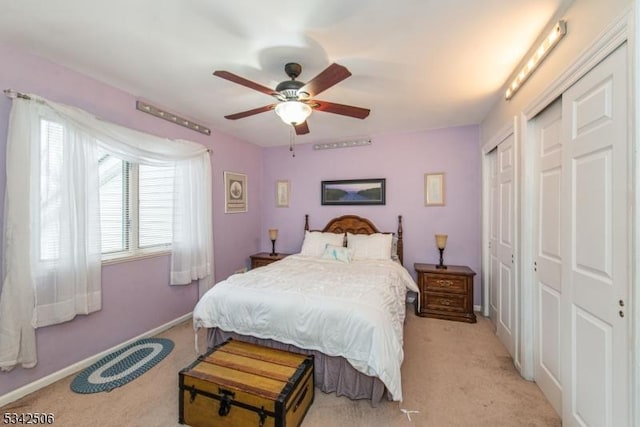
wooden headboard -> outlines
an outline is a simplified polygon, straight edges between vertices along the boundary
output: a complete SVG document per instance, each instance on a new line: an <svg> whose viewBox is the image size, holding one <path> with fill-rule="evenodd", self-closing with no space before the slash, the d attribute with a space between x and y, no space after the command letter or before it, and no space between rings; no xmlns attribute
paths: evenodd
<svg viewBox="0 0 640 427"><path fill-rule="evenodd" d="M340 233L365 234L382 233L370 220L356 215L345 215L331 219L321 231L326 232ZM397 238L397 253L400 263L403 264L403 240L402 217L400 214L398 217L398 226L396 234ZM305 231L309 231L309 215L305 214Z"/></svg>

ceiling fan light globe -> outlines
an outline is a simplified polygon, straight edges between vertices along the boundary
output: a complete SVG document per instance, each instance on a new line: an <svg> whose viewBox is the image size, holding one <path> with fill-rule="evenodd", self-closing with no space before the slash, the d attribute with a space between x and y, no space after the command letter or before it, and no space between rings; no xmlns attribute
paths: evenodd
<svg viewBox="0 0 640 427"><path fill-rule="evenodd" d="M288 101L279 103L275 108L275 111L284 123L291 125L298 125L304 122L308 118L312 111L312 108L307 104L297 101Z"/></svg>

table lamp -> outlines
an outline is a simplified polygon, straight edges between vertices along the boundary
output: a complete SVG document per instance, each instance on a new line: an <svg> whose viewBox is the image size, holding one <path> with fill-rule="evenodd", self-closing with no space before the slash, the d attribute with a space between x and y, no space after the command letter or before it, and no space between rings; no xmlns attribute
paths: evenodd
<svg viewBox="0 0 640 427"><path fill-rule="evenodd" d="M446 246L448 235L444 234L436 234L435 237L437 247L440 253L440 257L439 264L435 266L437 267L435 268L441 269L445 269L448 267L447 266L443 264L443 253Z"/></svg>
<svg viewBox="0 0 640 427"><path fill-rule="evenodd" d="M275 242L277 238L278 234L278 229L269 229L269 237L272 243L272 251L270 255L271 256L276 256L277 254L275 251Z"/></svg>

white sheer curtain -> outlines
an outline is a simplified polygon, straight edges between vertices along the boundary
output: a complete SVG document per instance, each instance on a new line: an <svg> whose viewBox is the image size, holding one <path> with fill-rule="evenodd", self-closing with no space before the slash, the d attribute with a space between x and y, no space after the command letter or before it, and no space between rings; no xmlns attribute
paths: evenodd
<svg viewBox="0 0 640 427"><path fill-rule="evenodd" d="M4 234L3 285L0 297L0 369L7 370L17 365L32 367L37 363L34 328L67 321L79 314L87 314L101 309L101 267L98 156L99 148L127 161L158 166L173 166L177 172L174 196L174 230L173 234L170 284L187 284L199 279L200 295L213 285L213 257L210 161L206 147L188 141L164 139L105 122L86 112L30 95L32 100L13 99L7 144L7 184L5 200ZM56 150L41 144L42 119L61 124L64 129L62 149ZM42 232L54 235L55 247L41 250ZM41 170L46 170L48 180L41 179Z"/></svg>

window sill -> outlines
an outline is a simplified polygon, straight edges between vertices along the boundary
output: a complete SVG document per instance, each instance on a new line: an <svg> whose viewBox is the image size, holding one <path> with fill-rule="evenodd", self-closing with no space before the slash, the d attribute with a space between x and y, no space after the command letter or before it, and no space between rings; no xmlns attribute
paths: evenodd
<svg viewBox="0 0 640 427"><path fill-rule="evenodd" d="M125 255L119 254L110 256L106 255L102 260L102 266L129 262L144 259L157 257L162 256L170 255L171 253L170 249L164 249L160 250L156 249L157 250L139 251L135 253L130 253Z"/></svg>

